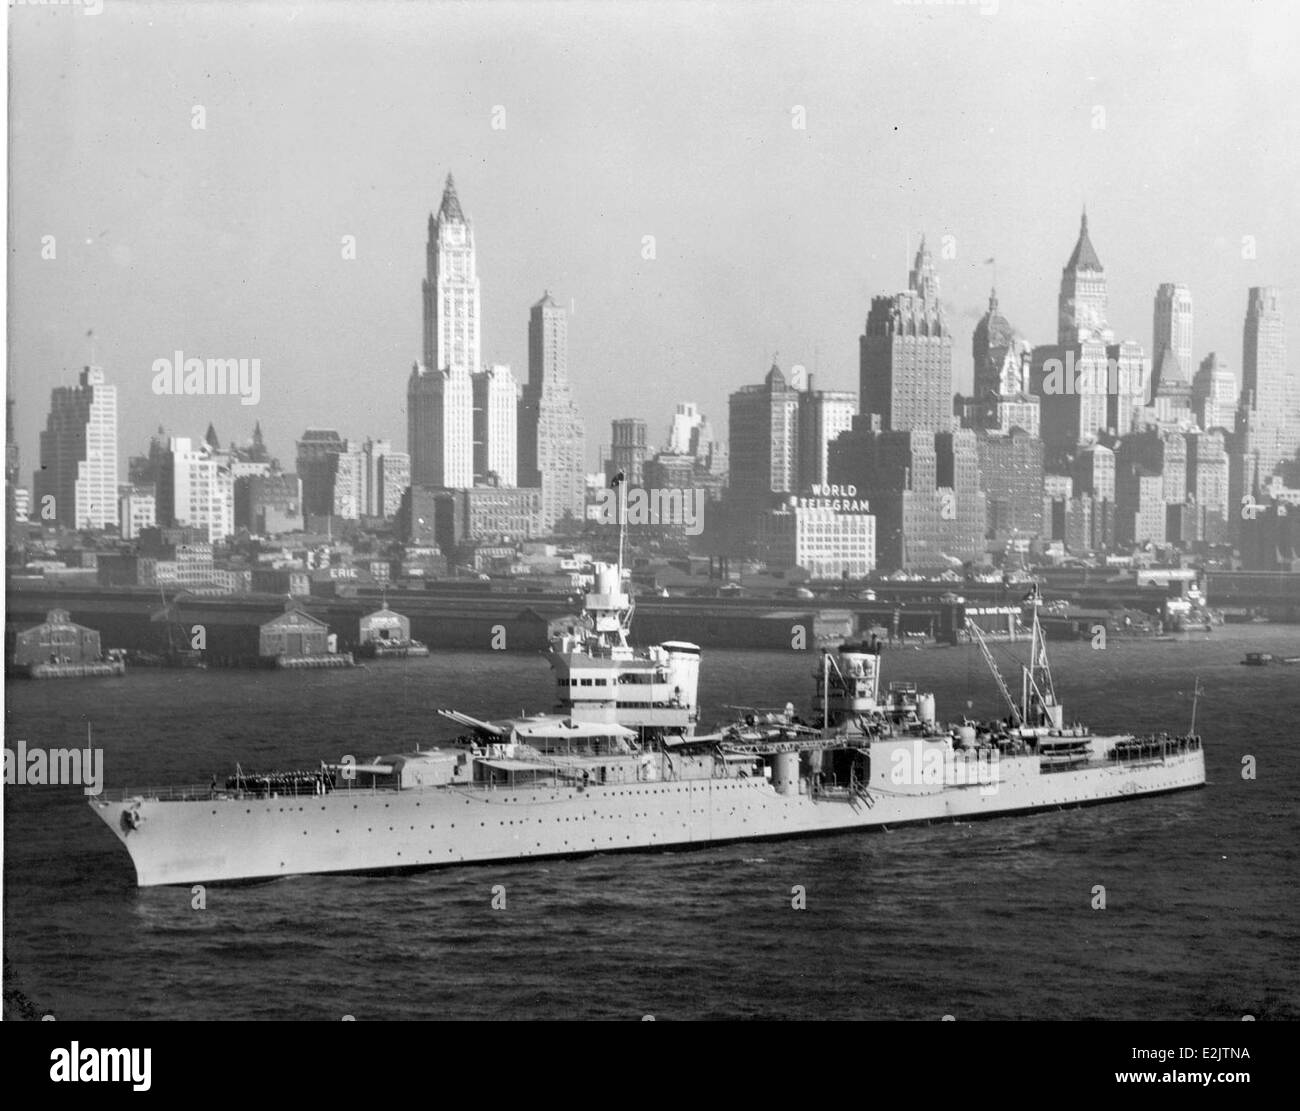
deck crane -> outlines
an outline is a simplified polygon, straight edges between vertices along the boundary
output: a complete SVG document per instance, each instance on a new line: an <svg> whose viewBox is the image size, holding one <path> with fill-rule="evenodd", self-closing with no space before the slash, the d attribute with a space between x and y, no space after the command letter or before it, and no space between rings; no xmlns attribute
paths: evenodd
<svg viewBox="0 0 1300 1111"><path fill-rule="evenodd" d="M974 636L986 663L1005 701L1010 708L1013 722L1017 727L1022 723L1022 711L1017 705L1008 688L989 647L981 631L975 621L968 616L966 622L968 628Z"/></svg>

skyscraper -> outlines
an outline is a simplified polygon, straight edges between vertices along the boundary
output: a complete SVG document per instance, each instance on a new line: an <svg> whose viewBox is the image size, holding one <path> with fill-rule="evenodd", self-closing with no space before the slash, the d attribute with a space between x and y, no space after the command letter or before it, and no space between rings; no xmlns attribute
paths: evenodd
<svg viewBox="0 0 1300 1111"><path fill-rule="evenodd" d="M933 262L923 236L910 274L908 290L894 295L874 297L860 344L860 410L886 431L924 430L945 431L952 427L952 340L939 298L939 285Z"/></svg>
<svg viewBox="0 0 1300 1111"><path fill-rule="evenodd" d="M1193 430L1187 433L1187 501L1193 507L1194 539L1207 544L1219 544L1227 542L1230 536L1228 522L1231 512L1229 501L1229 458L1225 448L1226 434L1221 426L1204 431Z"/></svg>
<svg viewBox="0 0 1300 1111"><path fill-rule="evenodd" d="M1192 383L1186 376L1173 347L1166 344L1157 357L1151 383L1149 408L1154 414L1157 423L1190 426L1193 421Z"/></svg>
<svg viewBox="0 0 1300 1111"><path fill-rule="evenodd" d="M424 365L439 370L453 369L469 375L480 368L480 288L477 273L473 230L460 205L452 175L448 173L438 214L429 216L426 254L427 274L423 284L424 304Z"/></svg>
<svg viewBox="0 0 1300 1111"><path fill-rule="evenodd" d="M344 441L343 450L332 456L334 471L332 478L332 495L328 513L343 520L358 520L366 511L366 460L360 445L354 441Z"/></svg>
<svg viewBox="0 0 1300 1111"><path fill-rule="evenodd" d="M667 449L672 454L693 454L692 442L695 434L705 420L695 403L677 403L670 428Z"/></svg>
<svg viewBox="0 0 1300 1111"><path fill-rule="evenodd" d="M34 475L35 503L31 510L43 521L52 521L65 528L104 528L118 525L117 426L117 387L105 385L103 368L87 365L81 372L79 386L54 388L46 429L40 436L40 468Z"/></svg>
<svg viewBox="0 0 1300 1111"><path fill-rule="evenodd" d="M517 486L517 459L518 441L517 418L519 391L508 365L494 365L473 375L474 468L475 485Z"/></svg>
<svg viewBox="0 0 1300 1111"><path fill-rule="evenodd" d="M719 474L725 472L725 445L715 440L712 425L708 417L699 410L695 403L677 403L669 433L667 451L671 454L693 456L699 466L712 473Z"/></svg>
<svg viewBox="0 0 1300 1111"><path fill-rule="evenodd" d="M14 397L9 393L6 400L6 451L5 470L6 484L15 485L19 482L20 461L18 445L15 437L13 415L15 403ZM9 388L12 390L12 380Z"/></svg>
<svg viewBox="0 0 1300 1111"><path fill-rule="evenodd" d="M1288 380L1285 323L1281 303L1281 290L1277 287L1254 287L1249 290L1248 307L1244 330L1241 391L1238 430L1244 434L1243 449L1256 460L1256 470L1261 481L1266 481L1281 460L1291 458L1300 444L1300 422L1293 410L1297 399L1294 384Z"/></svg>
<svg viewBox="0 0 1300 1111"><path fill-rule="evenodd" d="M801 493L810 486L828 482L828 456L830 444L842 433L851 429L859 398L851 391L813 390L810 376L808 389L799 393L798 424L798 469L796 487Z"/></svg>
<svg viewBox="0 0 1300 1111"><path fill-rule="evenodd" d="M941 432L876 432L869 426L870 417L858 416L853 429L830 445L829 468L831 483L855 485L858 497L867 499L876 518L875 538L878 567L889 570L914 567L945 568L981 557L988 518L986 494L979 488L979 458L975 432L963 429Z"/></svg>
<svg viewBox="0 0 1300 1111"><path fill-rule="evenodd" d="M428 218L427 273L423 285L424 329L424 362L413 367L408 383L408 443L414 483L431 486L467 487L473 484L473 391L471 376L480 366L480 299L472 225L463 212L449 173L438 213Z"/></svg>
<svg viewBox="0 0 1300 1111"><path fill-rule="evenodd" d="M205 529L210 543L224 539L234 533L234 484L231 471L219 464L207 442L195 443L188 438L172 437L162 458L156 494L156 516L160 524Z"/></svg>
<svg viewBox="0 0 1300 1111"><path fill-rule="evenodd" d="M371 517L392 518L397 514L406 488L410 483L410 459L407 453L393 451L390 441L385 440L367 440L362 446L365 470L365 492L363 513Z"/></svg>
<svg viewBox="0 0 1300 1111"><path fill-rule="evenodd" d="M1111 343L1115 337L1108 324L1108 301L1104 269L1089 237L1086 208L1082 215L1079 235L1074 249L1063 270L1058 302L1058 344L1063 347L1092 340Z"/></svg>
<svg viewBox="0 0 1300 1111"><path fill-rule="evenodd" d="M613 420L610 452L608 480L612 480L613 476L622 472L629 488L638 488L644 485L644 466L650 454L646 422L638 418L623 418Z"/></svg>
<svg viewBox="0 0 1300 1111"><path fill-rule="evenodd" d="M1149 428L1124 437L1119 442L1115 456L1117 528L1119 541L1130 543L1180 541L1181 536L1168 536L1165 506L1182 506L1186 500L1188 487L1187 438L1178 430ZM1153 508L1152 499L1160 503L1160 509Z"/></svg>
<svg viewBox="0 0 1300 1111"><path fill-rule="evenodd" d="M1215 353L1211 352L1202 360L1193 380L1193 408L1199 426L1207 431L1218 427L1231 433L1235 427L1235 413L1237 405L1238 393L1235 375Z"/></svg>
<svg viewBox="0 0 1300 1111"><path fill-rule="evenodd" d="M973 398L965 406L963 424L969 428L998 433L1008 433L1016 427L1037 438L1040 431L1040 402L1030 391L1031 347L1015 331L1009 322L999 311L997 295L994 288L990 294L988 310L977 324L972 336L973 380Z"/></svg>
<svg viewBox="0 0 1300 1111"><path fill-rule="evenodd" d="M1249 291L1248 310L1244 328L1242 389L1251 409L1272 414L1282 414L1287 400L1285 328L1281 304L1281 290L1277 287L1252 287Z"/></svg>
<svg viewBox="0 0 1300 1111"><path fill-rule="evenodd" d="M1141 345L1131 340L1117 343L1107 318L1107 290L1103 267L1090 238L1085 210L1076 244L1063 270L1058 301L1058 343L1053 346L1039 346L1033 350L1030 375L1032 391L1040 397L1041 429L1048 467L1062 466L1077 447L1107 430L1121 436L1129 431L1146 400L1148 362Z"/></svg>
<svg viewBox="0 0 1300 1111"><path fill-rule="evenodd" d="M731 394L729 400L729 431L731 475L730 494L747 508L767 508L773 493L794 492L798 479L798 428L799 392L789 386L778 365L773 363L763 383L745 386Z"/></svg>
<svg viewBox="0 0 1300 1111"><path fill-rule="evenodd" d="M541 487L540 529L548 534L567 513L581 521L585 513L585 425L571 393L567 370L567 319L564 309L547 293L531 308L529 324L529 369L518 420L517 470L519 486Z"/></svg>
<svg viewBox="0 0 1300 1111"><path fill-rule="evenodd" d="M1181 380L1190 383L1194 372L1193 361L1193 304L1191 295L1185 284L1163 283L1158 288L1154 305L1154 330L1151 351L1154 366L1161 367L1163 349L1170 349L1176 359Z"/></svg>
<svg viewBox="0 0 1300 1111"><path fill-rule="evenodd" d="M6 402L6 448L5 471L6 507L6 527L10 526L20 519L18 510L20 478L20 461L19 450L14 431L14 416L15 400L12 392L14 388L12 371L8 378L8 392Z"/></svg>
<svg viewBox="0 0 1300 1111"><path fill-rule="evenodd" d="M335 429L307 429L297 444L296 461L296 472L301 479L303 510L304 515L328 516L335 514L335 478L338 467L338 456L350 450L348 444Z"/></svg>
<svg viewBox="0 0 1300 1111"><path fill-rule="evenodd" d="M995 287L990 293L987 311L977 324L972 336L973 382L974 393L977 400L1001 393L1003 363L1006 350L1015 342L1016 334L1008 320L1000 312Z"/></svg>

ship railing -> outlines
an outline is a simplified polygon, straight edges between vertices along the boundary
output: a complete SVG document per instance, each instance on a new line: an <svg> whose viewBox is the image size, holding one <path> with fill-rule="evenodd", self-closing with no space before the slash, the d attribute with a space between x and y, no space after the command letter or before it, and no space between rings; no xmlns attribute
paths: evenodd
<svg viewBox="0 0 1300 1111"><path fill-rule="evenodd" d="M164 786L136 787L131 786L113 789L105 789L98 798L101 801L131 801L137 798L141 799L163 801L186 801L207 800L235 796L235 791L219 786L214 788L210 783L198 783L194 784L175 784Z"/></svg>
<svg viewBox="0 0 1300 1111"><path fill-rule="evenodd" d="M1197 751L1201 749L1201 737L1194 734L1176 735L1163 733L1138 736L1116 742L1107 753L1107 761L1112 762L1128 763L1143 762L1161 762L1167 758Z"/></svg>
<svg viewBox="0 0 1300 1111"><path fill-rule="evenodd" d="M138 787L133 786L106 789L97 797L99 801L129 802L136 799L154 801L175 802L282 799L292 801L324 797L309 790L300 791L268 790L250 786L239 789L202 783ZM402 788L397 782L371 783L359 778L355 781L340 781L326 791L324 795L390 793L400 790L434 789L415 787ZM558 783L573 786L597 785L589 771L587 780L583 778L583 769L558 764L550 773ZM480 781L468 782L457 781L435 786L484 793L512 789L507 784Z"/></svg>
<svg viewBox="0 0 1300 1111"><path fill-rule="evenodd" d="M192 784L174 784L163 786L135 787L131 786L106 790L98 797L102 801L131 801L138 798L154 801L180 802L195 801L215 801L245 799L308 799L321 797L321 793L306 789L298 791L260 788L250 784L238 789L221 785L214 786L209 782ZM334 794L347 789L343 784L326 789L323 794ZM393 790L393 787L378 786L373 790ZM370 785L358 789L372 790Z"/></svg>

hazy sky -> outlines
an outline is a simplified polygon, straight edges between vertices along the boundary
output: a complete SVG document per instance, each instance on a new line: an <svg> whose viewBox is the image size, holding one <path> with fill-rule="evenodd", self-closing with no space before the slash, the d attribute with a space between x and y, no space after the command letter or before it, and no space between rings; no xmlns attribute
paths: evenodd
<svg viewBox="0 0 1300 1111"><path fill-rule="evenodd" d="M1300 6L1292 2L999 2L976 5L685 3L134 3L106 0L99 15L74 7L10 6L10 348L24 476L29 482L52 385L73 383L95 333L95 357L119 389L121 470L156 426L199 438L211 418L223 440L247 438L259 418L271 448L288 467L305 426L328 425L353 438L388 436L404 448L406 375L420 351L426 221L450 169L476 232L485 357L526 374L528 308L546 289L571 308L569 366L594 462L614 416L643 416L662 442L676 401L694 400L724 428L728 392L761 378L772 358L818 368L821 387L857 389L857 344L872 295L901 289L918 232L956 252L936 261L955 330L956 386L970 388L970 333L987 300L994 255L1002 312L1033 343L1054 341L1057 287L1086 200L1093 241L1108 273L1111 325L1149 348L1157 283L1185 281L1196 300L1196 358L1216 349L1238 375L1248 286L1282 287L1293 368L1300 357ZM261 359L261 402L153 396L151 363L180 349L188 356ZM56 258L42 259L42 236L55 236ZM1257 258L1243 259L1243 236L1254 236ZM643 236L655 236L655 259L643 259ZM356 260L342 258L347 235L356 237Z"/></svg>

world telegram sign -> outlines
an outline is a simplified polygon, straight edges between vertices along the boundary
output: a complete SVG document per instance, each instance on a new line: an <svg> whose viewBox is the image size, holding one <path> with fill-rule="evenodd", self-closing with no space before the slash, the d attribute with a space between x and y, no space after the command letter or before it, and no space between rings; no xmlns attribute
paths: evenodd
<svg viewBox="0 0 1300 1111"><path fill-rule="evenodd" d="M855 485L816 484L809 487L808 493L794 498L791 505L796 508L830 509L838 513L849 513L866 514L870 512L869 500L858 497L858 491Z"/></svg>

